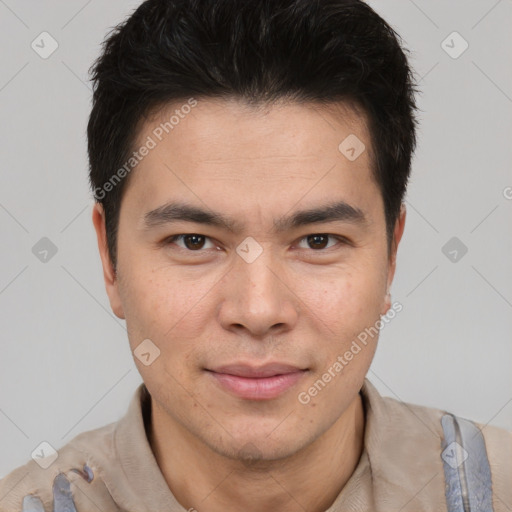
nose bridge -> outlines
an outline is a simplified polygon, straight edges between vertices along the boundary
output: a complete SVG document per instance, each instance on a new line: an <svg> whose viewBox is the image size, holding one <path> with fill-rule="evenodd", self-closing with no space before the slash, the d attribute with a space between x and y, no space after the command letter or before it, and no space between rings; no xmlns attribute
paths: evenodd
<svg viewBox="0 0 512 512"><path fill-rule="evenodd" d="M284 285L279 282L277 269L278 263L271 250L262 248L261 253L252 261L246 260L241 256L237 262L237 267L234 275L239 279L240 293L243 295L239 299L245 298L248 302L259 301L277 301L282 293L281 287Z"/></svg>
<svg viewBox="0 0 512 512"><path fill-rule="evenodd" d="M263 334L272 327L278 324L287 324L289 328L296 320L296 312L291 293L282 281L284 277L278 261L271 250L263 247L255 259L245 259L243 252L241 256L237 255L233 270L229 275L231 282L227 284L223 307L221 309L221 320L226 328L233 325L242 325L254 334Z"/></svg>

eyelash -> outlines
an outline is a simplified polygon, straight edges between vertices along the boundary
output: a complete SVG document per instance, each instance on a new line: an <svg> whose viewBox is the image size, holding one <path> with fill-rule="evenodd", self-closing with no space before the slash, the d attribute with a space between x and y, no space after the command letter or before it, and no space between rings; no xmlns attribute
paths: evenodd
<svg viewBox="0 0 512 512"><path fill-rule="evenodd" d="M305 240L311 236L326 236L330 238L335 239L343 246L350 245L350 242L346 238L339 236L327 233L313 233L305 236L300 239L299 243ZM164 245L169 245L173 243L177 240L183 240L184 237L194 235L202 237L207 240L211 240L210 237L205 236L198 233L186 233L172 236L168 238L164 241ZM178 248L184 251L191 253L201 253L207 250L202 248L195 250L191 250L185 247L178 246ZM319 252L324 252L331 248L336 246L332 246L327 248L317 249L313 249L309 248L310 251Z"/></svg>

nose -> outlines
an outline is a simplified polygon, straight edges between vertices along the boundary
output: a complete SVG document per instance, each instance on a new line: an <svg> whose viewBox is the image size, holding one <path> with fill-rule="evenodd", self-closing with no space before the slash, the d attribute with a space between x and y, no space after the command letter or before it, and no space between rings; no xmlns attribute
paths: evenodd
<svg viewBox="0 0 512 512"><path fill-rule="evenodd" d="M271 254L271 250L264 250L260 256L254 261L248 262L237 255L233 269L224 277L222 302L218 313L220 323L225 330L237 331L240 335L244 331L254 337L265 337L292 329L297 324L299 305L300 301L293 291L288 281L285 268Z"/></svg>

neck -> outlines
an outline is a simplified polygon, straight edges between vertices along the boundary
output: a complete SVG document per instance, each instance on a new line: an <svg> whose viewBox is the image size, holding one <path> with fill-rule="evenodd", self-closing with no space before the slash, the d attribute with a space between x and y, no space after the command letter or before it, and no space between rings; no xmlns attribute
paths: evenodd
<svg viewBox="0 0 512 512"><path fill-rule="evenodd" d="M151 424L148 437L157 462L168 485L178 502L188 510L203 512L223 512L227 509L248 512L277 509L283 512L323 512L331 506L356 468L363 449L365 420L362 398L358 395L338 420L316 440L292 456L282 460L261 461L251 464L227 458L213 451L152 403Z"/></svg>

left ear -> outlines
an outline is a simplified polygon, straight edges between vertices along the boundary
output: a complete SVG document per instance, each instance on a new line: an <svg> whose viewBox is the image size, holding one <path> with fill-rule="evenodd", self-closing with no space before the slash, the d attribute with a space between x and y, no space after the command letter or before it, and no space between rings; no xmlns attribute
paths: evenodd
<svg viewBox="0 0 512 512"><path fill-rule="evenodd" d="M399 216L395 224L392 243L390 250L388 268L387 283L386 294L381 312L381 315L385 315L391 306L391 296L389 291L393 280L396 268L396 259L398 247L404 231L406 216L406 208L404 203L402 203Z"/></svg>

